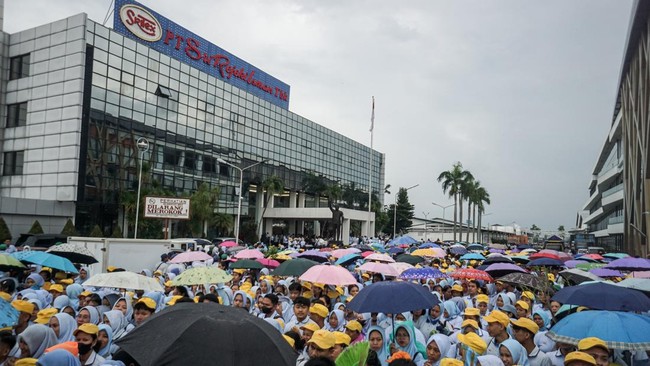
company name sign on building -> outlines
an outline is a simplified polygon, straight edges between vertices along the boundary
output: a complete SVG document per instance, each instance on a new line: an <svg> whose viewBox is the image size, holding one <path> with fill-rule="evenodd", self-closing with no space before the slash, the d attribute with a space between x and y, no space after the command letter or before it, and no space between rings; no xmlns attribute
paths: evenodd
<svg viewBox="0 0 650 366"><path fill-rule="evenodd" d="M145 197L145 208L144 217L153 218L180 219L189 219L190 205L190 199L185 199L166 197Z"/></svg>
<svg viewBox="0 0 650 366"><path fill-rule="evenodd" d="M216 76L224 81L283 108L288 109L290 90L289 85L271 76L195 34L153 11L134 1L124 0L116 0L114 14L114 30L171 57L209 74Z"/></svg>

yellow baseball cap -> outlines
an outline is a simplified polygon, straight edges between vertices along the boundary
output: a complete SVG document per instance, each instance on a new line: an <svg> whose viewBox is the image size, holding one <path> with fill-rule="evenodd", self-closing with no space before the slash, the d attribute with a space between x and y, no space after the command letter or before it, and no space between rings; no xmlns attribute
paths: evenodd
<svg viewBox="0 0 650 366"><path fill-rule="evenodd" d="M578 351L573 351L575 352L571 352L566 355L564 361L564 365L567 366L571 364L569 363L576 361L580 361L585 362L594 366L598 365L597 364L595 358L590 355L584 352Z"/></svg>
<svg viewBox="0 0 650 366"><path fill-rule="evenodd" d="M11 298L11 295L9 293L2 291L0 291L0 298L8 302L10 302Z"/></svg>
<svg viewBox="0 0 650 366"><path fill-rule="evenodd" d="M321 304L316 303L312 305L309 309L310 313L313 313L322 317L325 318L327 317L329 313L327 307Z"/></svg>
<svg viewBox="0 0 650 366"><path fill-rule="evenodd" d="M143 297L136 302L138 303L142 303L148 308L153 311L157 308L155 301L152 299L147 297Z"/></svg>
<svg viewBox="0 0 650 366"><path fill-rule="evenodd" d="M491 313L483 318L487 323L497 322L501 324L505 327L507 327L510 322L510 318L503 312L499 310L493 310Z"/></svg>
<svg viewBox="0 0 650 366"><path fill-rule="evenodd" d="M14 308L20 312L22 312L32 314L35 308L35 305L27 301L23 300L15 300L11 302L11 304Z"/></svg>
<svg viewBox="0 0 650 366"><path fill-rule="evenodd" d="M92 292L87 290L86 290L82 292L77 296L80 297L86 297L92 294Z"/></svg>
<svg viewBox="0 0 650 366"><path fill-rule="evenodd" d="M530 309L530 307L528 303L524 301L520 300L515 303L515 306L519 306L525 310L527 310L526 311Z"/></svg>
<svg viewBox="0 0 650 366"><path fill-rule="evenodd" d="M174 296L172 296L172 298L165 304L170 305L174 305L178 299L182 298L182 296L178 295Z"/></svg>
<svg viewBox="0 0 650 366"><path fill-rule="evenodd" d="M283 334L284 339L287 341L289 345L293 348L295 347L295 340L287 335L285 334Z"/></svg>
<svg viewBox="0 0 650 366"><path fill-rule="evenodd" d="M315 283L314 282L313 287L317 287L323 289L325 288L325 285L321 283Z"/></svg>
<svg viewBox="0 0 650 366"><path fill-rule="evenodd" d="M592 348L597 347L599 347L609 352L609 349L606 343L602 339L595 337L587 337L589 338L584 338L580 340L577 347L579 351L585 351Z"/></svg>
<svg viewBox="0 0 650 366"><path fill-rule="evenodd" d="M480 294L476 296L476 302L477 304L482 303L489 303L489 299L488 295L482 294Z"/></svg>
<svg viewBox="0 0 650 366"><path fill-rule="evenodd" d="M17 361L13 364L16 366L33 366L37 364L38 359L34 358L23 358L16 360Z"/></svg>
<svg viewBox="0 0 650 366"><path fill-rule="evenodd" d="M63 279L59 280L60 285L61 284L70 285L74 283L74 280L72 279Z"/></svg>
<svg viewBox="0 0 650 366"><path fill-rule="evenodd" d="M477 308L466 308L463 314L461 315L466 316L480 316L480 310Z"/></svg>
<svg viewBox="0 0 650 366"><path fill-rule="evenodd" d="M351 342L351 337L345 333L343 332L336 331L331 333L335 334L334 335L336 344L340 344L342 345L349 346Z"/></svg>
<svg viewBox="0 0 650 366"><path fill-rule="evenodd" d="M72 334L76 336L78 332L82 332L90 335L94 335L98 334L99 330L98 326L94 324L90 323L84 323L79 326Z"/></svg>
<svg viewBox="0 0 650 366"><path fill-rule="evenodd" d="M326 350L331 348L335 346L336 342L336 338L333 333L326 330L321 329L316 331L315 331L308 343L312 343L317 345L320 349Z"/></svg>
<svg viewBox="0 0 650 366"><path fill-rule="evenodd" d="M233 271L234 273L243 274L246 272L246 269L233 269Z"/></svg>
<svg viewBox="0 0 650 366"><path fill-rule="evenodd" d="M554 274L552 273L548 273L547 276L548 280L552 282L555 282L555 278L556 279Z"/></svg>
<svg viewBox="0 0 650 366"><path fill-rule="evenodd" d="M347 323L345 327L350 330L361 332L363 327L362 326L357 320L352 320Z"/></svg>
<svg viewBox="0 0 650 366"><path fill-rule="evenodd" d="M301 326L300 329L306 329L311 331L314 332L321 329L316 323L314 323L310 322Z"/></svg>
<svg viewBox="0 0 650 366"><path fill-rule="evenodd" d="M443 358L440 362L440 366L462 366L464 365L463 361L457 359L451 358Z"/></svg>
<svg viewBox="0 0 650 366"><path fill-rule="evenodd" d="M464 291L462 286L457 284L456 284L452 286L451 290L453 291L462 292Z"/></svg>
<svg viewBox="0 0 650 366"><path fill-rule="evenodd" d="M462 343L471 349L478 354L481 355L487 350L487 344L477 333L472 332L465 334L461 334L463 333L458 334L458 341Z"/></svg>
<svg viewBox="0 0 650 366"><path fill-rule="evenodd" d="M166 287L174 287L174 286L171 280L169 280L165 282L164 285Z"/></svg>
<svg viewBox="0 0 650 366"><path fill-rule="evenodd" d="M466 319L468 320L464 320L461 325L461 328L466 328L464 327L470 326L477 330L479 329L478 323L475 320L471 319Z"/></svg>
<svg viewBox="0 0 650 366"><path fill-rule="evenodd" d="M40 324L48 324L51 317L58 313L58 310L55 308L47 308L42 310L41 310L37 313L37 317L34 322Z"/></svg>
<svg viewBox="0 0 650 366"><path fill-rule="evenodd" d="M60 284L52 284L49 289L50 292L53 291L60 293L63 293L63 286Z"/></svg>
<svg viewBox="0 0 650 366"><path fill-rule="evenodd" d="M535 296L533 292L529 291L524 291L521 296L522 298L525 297L533 301L535 300Z"/></svg>
<svg viewBox="0 0 650 366"><path fill-rule="evenodd" d="M528 318L520 318L516 320L511 320L511 323L515 326L521 328L523 328L529 331L533 334L536 334L539 330L539 328L537 324L532 320Z"/></svg>

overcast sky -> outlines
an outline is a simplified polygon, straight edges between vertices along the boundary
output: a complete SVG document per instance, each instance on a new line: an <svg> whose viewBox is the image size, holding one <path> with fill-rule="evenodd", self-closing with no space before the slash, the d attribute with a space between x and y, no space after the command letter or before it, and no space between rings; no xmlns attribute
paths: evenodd
<svg viewBox="0 0 650 366"><path fill-rule="evenodd" d="M588 198L587 185L611 122L632 4L632 0L532 1L436 1L428 0L399 2L384 0L342 1L236 0L142 1L145 5L291 85L290 110L364 144L370 145L371 96L376 98L374 148L386 154L386 183L396 187L420 186L409 191L409 199L415 206L415 216L442 217L442 210L430 203L450 204L435 178L459 160L491 194L492 202L483 223L517 224L528 227L534 224L553 231L561 224L568 228L575 226L576 214ZM5 0L4 31L12 33L85 11L94 20L102 23L111 1L63 0ZM393 196L385 196L386 203L393 202Z"/></svg>

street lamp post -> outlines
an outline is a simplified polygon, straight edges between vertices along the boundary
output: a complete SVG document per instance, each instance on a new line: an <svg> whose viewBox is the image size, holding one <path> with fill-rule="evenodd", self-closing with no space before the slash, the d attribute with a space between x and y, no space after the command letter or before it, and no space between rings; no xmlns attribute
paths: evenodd
<svg viewBox="0 0 650 366"><path fill-rule="evenodd" d="M145 152L149 150L149 143L147 139L142 137L137 140L137 147L141 154L138 182L137 199L134 235L134 239L137 239L138 227L139 214L140 202L141 182L142 176L142 168L144 160L144 156Z"/></svg>
<svg viewBox="0 0 650 366"><path fill-rule="evenodd" d="M399 193L400 190L397 190L399 191L395 194L394 213L394 222L393 239L395 239L396 235L396 223L397 201L397 197ZM419 184L417 184L410 187L403 189L406 191L419 186Z"/></svg>
<svg viewBox="0 0 650 366"><path fill-rule="evenodd" d="M480 224L478 227L478 237L482 242L482 229L481 224L482 226L482 221L483 217L488 216L493 214L491 213L488 213L484 214L480 214L480 218L479 222ZM489 226L488 228L488 239L489 237Z"/></svg>
<svg viewBox="0 0 650 366"><path fill-rule="evenodd" d="M238 207L236 223L235 228L235 240L237 241L239 240L240 218L241 214L241 210L243 195L242 197L243 183L243 172L248 169L268 161L268 159L263 160L243 168L241 168L231 163L220 158L216 159L220 163L228 165L238 170L240 174L239 179Z"/></svg>
<svg viewBox="0 0 650 366"><path fill-rule="evenodd" d="M425 241L428 240L428 229L427 224L428 220L428 216L430 213L431 212L427 212L425 213L424 211L422 212L425 217L425 221L424 225L425 231Z"/></svg>
<svg viewBox="0 0 650 366"><path fill-rule="evenodd" d="M447 208L455 206L457 204L452 204L445 206L438 204L434 202L432 202L432 204L439 207L443 209L443 220L446 220L445 213L445 212Z"/></svg>

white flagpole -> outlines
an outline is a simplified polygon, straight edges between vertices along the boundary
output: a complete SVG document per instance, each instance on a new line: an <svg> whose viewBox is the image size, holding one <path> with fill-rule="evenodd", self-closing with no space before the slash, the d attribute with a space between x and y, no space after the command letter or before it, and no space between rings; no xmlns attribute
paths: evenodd
<svg viewBox="0 0 650 366"><path fill-rule="evenodd" d="M370 147L369 172L368 177L369 181L368 192L368 213L367 234L368 238L372 238L371 225L372 209L371 205L372 185L372 176L373 154L373 149L374 127L374 116L375 112L374 109L375 105L374 96L372 98L372 111L371 115L370 138L371 136Z"/></svg>

